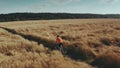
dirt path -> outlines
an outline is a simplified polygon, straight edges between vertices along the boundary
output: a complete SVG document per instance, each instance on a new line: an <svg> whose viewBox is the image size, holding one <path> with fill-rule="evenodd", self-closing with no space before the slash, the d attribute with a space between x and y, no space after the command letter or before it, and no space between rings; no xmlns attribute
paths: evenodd
<svg viewBox="0 0 120 68"><path fill-rule="evenodd" d="M7 31L12 34L18 35L25 39L28 39L26 40L37 42L38 44L42 44L46 47L51 48L49 49L53 49L54 48L48 45L53 45L55 44L51 42L39 37L31 35L27 35L17 32L13 29L8 28L4 27L0 27L1 28Z"/></svg>
<svg viewBox="0 0 120 68"><path fill-rule="evenodd" d="M54 50L54 47L55 43L53 41L49 41L45 39L35 36L31 35L27 35L17 32L13 29L8 28L4 27L0 27L1 28L7 31L12 34L18 35L25 39L28 39L26 40L37 42L39 44L43 44L43 45L51 50ZM77 59L73 57L71 53L67 52L69 53L65 53L67 54L63 56L66 56L74 60L75 60Z"/></svg>

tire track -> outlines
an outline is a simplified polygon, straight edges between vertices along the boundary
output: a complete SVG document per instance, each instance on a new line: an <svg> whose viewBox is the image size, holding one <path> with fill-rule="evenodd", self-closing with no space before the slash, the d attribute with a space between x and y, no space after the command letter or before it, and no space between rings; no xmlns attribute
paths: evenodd
<svg viewBox="0 0 120 68"><path fill-rule="evenodd" d="M13 29L8 28L4 27L0 27L1 28L7 31L12 34L21 36L21 37L30 41L38 42L37 43L38 45L41 44L45 45L43 46L49 48L51 51L56 49L54 48L55 46L55 42L50 40L47 40L43 38L31 35L26 35L16 31ZM70 58L75 60L76 58L72 56L74 55L70 53L72 52L67 52L69 53L65 53L67 54L63 56L66 56ZM67 49L67 51L68 51L68 50ZM69 51L70 51L70 50L69 49Z"/></svg>
<svg viewBox="0 0 120 68"><path fill-rule="evenodd" d="M27 35L17 32L13 29L8 28L4 27L0 27L1 28L7 31L12 34L18 35L25 39L28 39L26 40L37 42L38 44L42 44L46 47L47 47L52 50L54 49L54 45L55 45L53 41L46 40L46 39L35 36L31 35Z"/></svg>

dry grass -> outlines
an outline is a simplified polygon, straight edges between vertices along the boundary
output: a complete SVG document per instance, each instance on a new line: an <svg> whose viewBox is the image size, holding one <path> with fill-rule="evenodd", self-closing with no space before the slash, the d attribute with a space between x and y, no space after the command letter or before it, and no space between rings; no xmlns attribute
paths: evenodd
<svg viewBox="0 0 120 68"><path fill-rule="evenodd" d="M38 38L37 39L37 41L45 46L49 47L53 47L55 40L55 38L56 34L60 34L60 36L64 39L64 43L65 47L68 52L68 56L72 58L77 59L83 60L98 66L103 68L119 68L120 62L119 55L120 57L120 20L118 19L71 19L69 20L54 20L30 21L24 21L9 23L1 23L0 26L6 27L12 29L21 34L26 35L34 39ZM36 54L41 53L38 48L37 50L33 48L38 47L37 46L38 44L34 43L36 42L32 42L32 45L28 40L20 41L22 38L18 39L16 38L15 42L19 41L24 43L19 43L13 44L17 47L19 45L18 49L19 48L24 49L27 51L27 47L25 48L25 46L27 45L31 46L34 50ZM62 60L62 61L66 61L63 63L68 63L72 64L76 66L72 60ZM33 61L29 60L25 62L30 64L28 64L28 67L31 63L33 64L34 62L37 67L37 65L38 64ZM46 64L44 65L43 68L45 68L46 65L47 64L51 64L47 62L42 62ZM46 51L45 49L45 53L49 51L49 49ZM51 51L49 55L52 55L53 51L52 53ZM24 47L22 48L21 45L23 44ZM116 64L111 64L114 62L116 62ZM60 64L61 61L57 60ZM106 61L100 61L104 59ZM53 66L53 68L58 68L54 66ZM47 57L50 57L48 54L47 55ZM60 58L62 59L62 58L66 59L63 57ZM19 61L17 58L16 61ZM4 50L1 52L5 52ZM32 51L30 49L30 53ZM34 54L35 53L31 53L32 54L30 55ZM35 57L37 56L33 56L31 57ZM65 68L67 67L63 67L61 68ZM84 67L82 68L86 68L88 67ZM35 46L36 47L33 47L33 45ZM5 42L2 43L5 44ZM41 62L42 61L38 62L41 63ZM9 39L12 40L14 39ZM10 48L9 46L8 49ZM23 66L25 65L20 65ZM5 37L7 37L6 35ZM2 41L1 39L0 41ZM9 42L8 44L10 44ZM1 49L3 49L2 47ZM12 48L14 49L16 48ZM17 49L16 51L18 51ZM15 61L14 59L13 61ZM5 62L7 62L6 60ZM9 63L8 65L10 65ZM53 63L52 65L54 65ZM64 66L63 64L62 66ZM77 66L79 66L78 64ZM31 67L33 66L29 66ZM71 65L70 67L72 67ZM73 68L75 68L74 66ZM6 38L5 39L6 41ZM108 57L110 58L107 58ZM21 59L22 61L22 58ZM109 66L110 64L110 67ZM34 68L34 65L33 67Z"/></svg>
<svg viewBox="0 0 120 68"><path fill-rule="evenodd" d="M98 56L97 57L93 63L91 64L96 65L102 68L120 68L120 52L118 53L114 52L110 50L106 52L102 54L101 54Z"/></svg>
<svg viewBox="0 0 120 68"><path fill-rule="evenodd" d="M0 28L0 68L80 68L78 67L83 68L92 68L91 66L83 62L79 62L72 60L67 57L65 57L58 51L52 51L45 47L41 44L39 45L35 42L27 40L22 37L18 35L12 34L11 33L6 31L6 30Z"/></svg>

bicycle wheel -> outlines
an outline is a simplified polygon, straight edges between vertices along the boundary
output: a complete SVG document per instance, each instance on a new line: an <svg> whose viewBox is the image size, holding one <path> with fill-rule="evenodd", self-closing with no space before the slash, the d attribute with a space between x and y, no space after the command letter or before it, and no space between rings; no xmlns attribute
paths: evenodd
<svg viewBox="0 0 120 68"><path fill-rule="evenodd" d="M63 45L61 45L59 50L60 50L63 55L65 55L65 53Z"/></svg>

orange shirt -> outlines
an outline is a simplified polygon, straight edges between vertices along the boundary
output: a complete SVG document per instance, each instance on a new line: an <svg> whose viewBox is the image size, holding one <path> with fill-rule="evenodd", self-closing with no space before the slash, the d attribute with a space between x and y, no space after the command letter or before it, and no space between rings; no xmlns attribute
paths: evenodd
<svg viewBox="0 0 120 68"><path fill-rule="evenodd" d="M58 37L56 39L56 43L59 43L57 44L62 43L63 43L63 42L62 38Z"/></svg>

